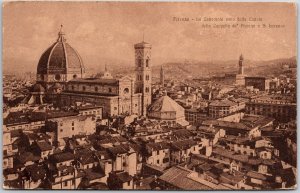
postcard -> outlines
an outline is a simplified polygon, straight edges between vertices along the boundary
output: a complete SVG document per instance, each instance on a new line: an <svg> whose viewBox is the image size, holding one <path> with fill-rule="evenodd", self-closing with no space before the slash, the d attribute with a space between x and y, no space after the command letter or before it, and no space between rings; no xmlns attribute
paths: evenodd
<svg viewBox="0 0 300 193"><path fill-rule="evenodd" d="M297 52L297 12L295 3L277 2L112 2L55 1L51 2L14 1L3 3L2 79L3 83L3 189L80 190L278 190L295 189L297 185L297 126L296 122Z"/></svg>

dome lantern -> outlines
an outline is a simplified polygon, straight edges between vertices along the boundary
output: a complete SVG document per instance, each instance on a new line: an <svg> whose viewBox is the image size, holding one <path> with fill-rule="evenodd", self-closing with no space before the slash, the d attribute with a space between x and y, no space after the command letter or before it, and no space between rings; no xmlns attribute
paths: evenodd
<svg viewBox="0 0 300 193"><path fill-rule="evenodd" d="M65 33L63 31L63 26L62 24L59 32L58 35L58 40L56 41L61 42L65 42L66 41L65 37Z"/></svg>

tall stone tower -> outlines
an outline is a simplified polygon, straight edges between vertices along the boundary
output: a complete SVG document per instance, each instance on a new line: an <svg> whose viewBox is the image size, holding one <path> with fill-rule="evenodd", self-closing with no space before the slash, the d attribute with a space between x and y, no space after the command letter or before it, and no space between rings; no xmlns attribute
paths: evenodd
<svg viewBox="0 0 300 193"><path fill-rule="evenodd" d="M241 54L239 58L239 67L238 74L236 76L236 85L243 86L245 86L245 80L244 69L243 62L244 58L243 60L243 55Z"/></svg>
<svg viewBox="0 0 300 193"><path fill-rule="evenodd" d="M243 55L241 54L239 58L239 74L243 75L244 73L243 60Z"/></svg>
<svg viewBox="0 0 300 193"><path fill-rule="evenodd" d="M161 64L160 75L160 83L163 87L164 85L165 76L164 78L165 75L164 74L164 70L162 65Z"/></svg>
<svg viewBox="0 0 300 193"><path fill-rule="evenodd" d="M143 41L143 42L135 44L134 46L135 52L135 61L136 81L136 93L142 93L142 115L146 116L147 111L147 107L151 104L151 56L151 48L152 48L151 44L147 43Z"/></svg>

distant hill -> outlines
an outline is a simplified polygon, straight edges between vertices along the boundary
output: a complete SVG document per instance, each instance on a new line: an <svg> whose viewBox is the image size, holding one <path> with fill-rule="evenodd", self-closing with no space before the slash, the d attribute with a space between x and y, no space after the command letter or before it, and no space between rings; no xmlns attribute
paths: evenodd
<svg viewBox="0 0 300 193"><path fill-rule="evenodd" d="M237 73L238 69L238 60L220 61L209 62L195 61L190 61L186 60L181 62L170 62L162 64L164 69L166 78L169 79L176 79L197 78L206 77L216 75L221 75L228 74ZM273 60L263 61L244 60L245 74L252 76L265 76L280 75L283 71L283 66L286 65L296 68L297 64L296 57L289 58L282 58ZM107 64L108 70L114 75L125 75L134 76L134 68L133 64L125 63L121 61L115 61L115 62ZM91 65L94 67L86 69L87 75L97 74L98 73L104 71L104 65ZM156 65L152 67L153 80L155 81L159 80L159 76L161 65ZM5 68L4 71L5 74Z"/></svg>
<svg viewBox="0 0 300 193"><path fill-rule="evenodd" d="M216 75L221 75L228 74L237 73L238 69L238 60L222 61L207 62L195 61L186 61L181 62L173 62L163 63L163 68L167 79L174 79L197 78L206 77ZM282 73L284 64L288 64L295 67L297 64L295 56L290 58L284 58L272 60L264 61L260 61L244 60L245 74L252 76L266 76L279 75ZM134 67L132 66L121 64L123 65L110 65L109 67L110 71L114 74L120 74L134 76ZM153 80L159 80L161 65L157 65L152 67ZM96 69L89 71L95 73L97 70Z"/></svg>

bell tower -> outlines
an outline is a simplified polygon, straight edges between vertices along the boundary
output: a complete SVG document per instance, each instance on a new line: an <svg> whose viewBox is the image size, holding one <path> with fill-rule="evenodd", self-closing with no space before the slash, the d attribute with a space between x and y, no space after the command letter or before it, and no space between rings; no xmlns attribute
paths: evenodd
<svg viewBox="0 0 300 193"><path fill-rule="evenodd" d="M135 52L135 63L136 81L135 90L136 88L136 93L141 93L142 95L142 116L146 116L148 106L151 104L151 94L152 96L151 89L151 48L152 48L151 44L147 43L143 41L143 42L135 44L134 46Z"/></svg>
<svg viewBox="0 0 300 193"><path fill-rule="evenodd" d="M238 74L236 74L236 85L245 86L245 79L244 70L243 61L244 59L242 53L239 58L239 63L238 61L239 65Z"/></svg>
<svg viewBox="0 0 300 193"><path fill-rule="evenodd" d="M243 55L241 54L239 58L239 74L243 75L244 73L243 60Z"/></svg>
<svg viewBox="0 0 300 193"><path fill-rule="evenodd" d="M165 76L163 67L161 64L160 75L160 82L161 86L165 87L164 86L164 84Z"/></svg>

